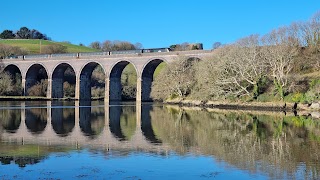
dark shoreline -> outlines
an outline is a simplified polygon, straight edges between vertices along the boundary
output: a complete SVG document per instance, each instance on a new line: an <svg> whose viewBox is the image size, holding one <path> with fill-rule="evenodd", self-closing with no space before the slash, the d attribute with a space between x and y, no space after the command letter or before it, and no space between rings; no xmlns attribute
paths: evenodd
<svg viewBox="0 0 320 180"><path fill-rule="evenodd" d="M280 102L274 103L270 102L266 103L262 103L254 102L249 103L237 102L238 103L230 102L225 102L211 101L207 102L203 101L183 100L179 101L174 100L176 101L168 101L164 102L164 104L173 105L177 105L181 107L193 107L208 108L212 108L228 110L243 110L264 111L276 111L280 112L287 111L285 112L291 111L293 112L299 110L298 104L296 103L285 103L287 102L279 103Z"/></svg>

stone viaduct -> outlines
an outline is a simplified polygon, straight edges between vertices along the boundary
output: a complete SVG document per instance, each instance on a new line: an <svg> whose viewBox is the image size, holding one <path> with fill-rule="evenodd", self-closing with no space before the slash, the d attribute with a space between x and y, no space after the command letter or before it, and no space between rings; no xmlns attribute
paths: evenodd
<svg viewBox="0 0 320 180"><path fill-rule="evenodd" d="M47 94L47 98L63 98L63 91L64 73L68 67L72 68L74 70L76 78L75 99L80 100L91 99L91 76L94 69L99 65L103 68L105 76L105 101L117 101L121 100L121 75L124 68L130 63L134 66L137 74L137 93L136 101L146 101L151 100L150 95L154 72L158 65L163 62L169 64L180 57L201 59L211 55L211 51L199 50L195 50L193 51L183 51L147 53L131 54L116 54L110 55L104 52L90 53L53 54L51 55L29 55L25 58L9 59L2 60L2 65L5 71L15 74L16 73L21 73L23 90L24 95L28 95L28 89L36 83L39 72L41 69L47 76L48 81Z"/></svg>

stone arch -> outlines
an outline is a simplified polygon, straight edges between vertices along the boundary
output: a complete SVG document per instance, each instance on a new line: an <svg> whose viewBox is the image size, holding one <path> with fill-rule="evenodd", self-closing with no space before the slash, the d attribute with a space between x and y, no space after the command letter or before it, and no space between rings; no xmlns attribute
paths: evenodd
<svg viewBox="0 0 320 180"><path fill-rule="evenodd" d="M18 65L14 64L9 64L2 70L7 73L11 76L12 81L12 85L14 90L8 94L6 95L22 95L22 89L23 91L22 82L22 74L21 70Z"/></svg>
<svg viewBox="0 0 320 180"><path fill-rule="evenodd" d="M63 85L66 80L65 73L67 69L71 69L69 70L74 73L74 78L72 78L68 81L72 81L72 82L68 82L71 83L73 82L75 85L76 78L75 80L75 71L73 67L68 63L60 63L54 67L51 79L52 81L52 98L63 98L64 96L64 89Z"/></svg>
<svg viewBox="0 0 320 180"><path fill-rule="evenodd" d="M152 101L151 97L150 96L152 83L154 79L154 73L156 69L162 62L168 63L165 59L159 58L152 58L154 59L150 59L144 66L142 70L141 77L142 82L141 85L141 100L144 101Z"/></svg>
<svg viewBox="0 0 320 180"><path fill-rule="evenodd" d="M102 68L104 75L105 76L106 76L106 72L105 69L100 63L92 61L93 62L86 63L81 69L79 77L80 77L80 100L90 100L91 98L91 80L92 74L96 67L98 66L102 67Z"/></svg>
<svg viewBox="0 0 320 180"><path fill-rule="evenodd" d="M28 95L30 95L29 94L28 90L38 82L41 82L41 80L47 80L49 76L48 77L48 72L46 67L42 64L41 63L37 63L29 66L25 76L26 80L25 89L25 94ZM41 94L44 96L47 96L45 95ZM45 91L44 88L43 91Z"/></svg>
<svg viewBox="0 0 320 180"><path fill-rule="evenodd" d="M117 62L112 66L111 67L109 74L109 100L112 101L121 101L122 97L121 98L122 93L121 76L123 71L128 64L132 64L134 68L137 75L138 75L138 72L136 67L135 64L130 61L126 60L121 60Z"/></svg>

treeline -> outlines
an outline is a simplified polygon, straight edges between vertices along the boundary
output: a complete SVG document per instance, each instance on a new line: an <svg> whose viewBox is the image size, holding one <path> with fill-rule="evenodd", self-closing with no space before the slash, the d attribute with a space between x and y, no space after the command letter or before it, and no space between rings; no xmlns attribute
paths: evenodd
<svg viewBox="0 0 320 180"><path fill-rule="evenodd" d="M305 22L295 22L290 25L276 29L263 36L257 35L253 35L240 39L235 43L218 47L214 50L211 58L195 61L189 60L184 57L180 57L177 61L169 66L163 71L159 75L154 81L152 91L152 95L154 99L164 100L170 98L188 98L206 100L237 99L242 98L246 100L255 99L262 101L283 100L289 100L297 102L309 102L319 98L320 94L320 80L317 72L320 67L320 11L309 20Z"/></svg>
<svg viewBox="0 0 320 180"><path fill-rule="evenodd" d="M4 30L0 35L0 39L37 39L50 40L50 38L46 36L48 35L42 33L39 31L35 29L30 29L26 27L21 27L20 29L14 32L13 30Z"/></svg>
<svg viewBox="0 0 320 180"><path fill-rule="evenodd" d="M143 47L141 43L137 43L133 44L131 42L125 41L119 41L117 40L113 41L107 40L103 42L101 42L97 41L93 42L89 45L89 47L103 51L113 51L128 50L132 50L144 48Z"/></svg>

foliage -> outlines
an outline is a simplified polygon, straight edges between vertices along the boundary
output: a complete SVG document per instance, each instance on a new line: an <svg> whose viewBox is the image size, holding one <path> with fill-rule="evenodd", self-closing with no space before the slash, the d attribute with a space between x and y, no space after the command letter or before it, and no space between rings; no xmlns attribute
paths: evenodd
<svg viewBox="0 0 320 180"><path fill-rule="evenodd" d="M36 84L29 88L27 93L28 93L29 96L41 96L46 97L48 83L47 80L42 79L41 81L36 83Z"/></svg>
<svg viewBox="0 0 320 180"><path fill-rule="evenodd" d="M64 97L75 97L75 85L73 84L71 84L66 81L63 83L64 95Z"/></svg>
<svg viewBox="0 0 320 180"><path fill-rule="evenodd" d="M0 75L0 94L2 95L6 95L10 93L10 91L14 90L13 89L12 82L12 80L9 73L3 72Z"/></svg>
<svg viewBox="0 0 320 180"><path fill-rule="evenodd" d="M50 45L43 47L41 52L47 54L53 54L62 53L66 53L67 51L67 47L60 44L52 44L54 45Z"/></svg>
<svg viewBox="0 0 320 180"><path fill-rule="evenodd" d="M4 30L0 35L0 39L11 39L15 38L15 35L12 30Z"/></svg>
<svg viewBox="0 0 320 180"><path fill-rule="evenodd" d="M176 95L179 97L184 97L191 93L191 90L195 83L196 82L194 77L195 73L195 70L194 65L198 62L194 61L191 61L188 59L184 57L178 57L180 58L175 61L171 64L172 65L166 67L156 78L156 79L153 84L153 89L151 93L152 98L155 99L164 99L164 98L169 96Z"/></svg>

